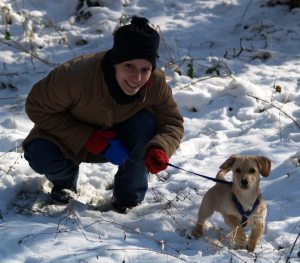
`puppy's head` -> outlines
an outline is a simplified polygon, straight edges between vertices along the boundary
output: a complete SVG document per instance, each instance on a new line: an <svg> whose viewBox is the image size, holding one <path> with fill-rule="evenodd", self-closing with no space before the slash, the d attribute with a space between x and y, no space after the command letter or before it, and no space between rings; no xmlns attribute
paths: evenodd
<svg viewBox="0 0 300 263"><path fill-rule="evenodd" d="M225 170L227 172L232 171L233 177L233 183L236 187L244 190L253 189L257 187L260 179L260 175L266 177L269 175L271 168L271 160L265 157L261 156L233 155L226 160L220 167L221 170Z"/></svg>

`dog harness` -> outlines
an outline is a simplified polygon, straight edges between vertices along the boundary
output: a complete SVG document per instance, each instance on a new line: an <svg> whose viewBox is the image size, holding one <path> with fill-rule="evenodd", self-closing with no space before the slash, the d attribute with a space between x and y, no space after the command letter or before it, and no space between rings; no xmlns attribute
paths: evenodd
<svg viewBox="0 0 300 263"><path fill-rule="evenodd" d="M246 211L245 212L241 204L238 200L236 196L233 193L232 198L232 199L241 216L242 216L241 225L242 227L246 227L249 216L252 214L260 203L260 198L259 195L254 203L252 208Z"/></svg>

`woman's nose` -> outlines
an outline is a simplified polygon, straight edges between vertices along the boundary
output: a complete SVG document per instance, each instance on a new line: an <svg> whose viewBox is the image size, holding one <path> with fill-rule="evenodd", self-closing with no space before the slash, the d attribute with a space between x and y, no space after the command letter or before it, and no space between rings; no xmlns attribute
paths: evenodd
<svg viewBox="0 0 300 263"><path fill-rule="evenodd" d="M139 72L135 72L133 75L133 79L138 82L140 82L142 78L141 75L141 73Z"/></svg>

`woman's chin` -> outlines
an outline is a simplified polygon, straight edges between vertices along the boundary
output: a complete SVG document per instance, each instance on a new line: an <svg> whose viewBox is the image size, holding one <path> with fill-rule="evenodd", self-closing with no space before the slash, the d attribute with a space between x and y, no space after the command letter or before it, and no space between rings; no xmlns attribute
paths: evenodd
<svg viewBox="0 0 300 263"><path fill-rule="evenodd" d="M125 86L127 87L121 87L122 91L127 95L132 96L136 94L140 89L141 88L136 88Z"/></svg>

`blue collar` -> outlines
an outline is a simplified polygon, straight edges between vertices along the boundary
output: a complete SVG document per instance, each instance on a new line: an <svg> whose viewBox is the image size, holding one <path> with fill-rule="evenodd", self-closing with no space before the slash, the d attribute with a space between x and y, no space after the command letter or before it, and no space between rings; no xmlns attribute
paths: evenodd
<svg viewBox="0 0 300 263"><path fill-rule="evenodd" d="M254 211L260 203L260 197L259 195L253 205L252 209L245 211L244 210L242 206L235 195L233 193L232 198L232 199L235 205L239 212L242 217L241 223L242 227L245 227L247 224L248 218Z"/></svg>

